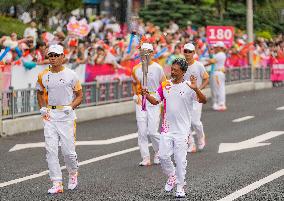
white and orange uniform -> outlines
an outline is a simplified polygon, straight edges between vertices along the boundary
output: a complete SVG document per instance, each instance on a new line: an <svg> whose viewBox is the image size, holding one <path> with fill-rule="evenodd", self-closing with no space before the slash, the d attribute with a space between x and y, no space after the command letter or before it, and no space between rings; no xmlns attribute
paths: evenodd
<svg viewBox="0 0 284 201"><path fill-rule="evenodd" d="M212 97L213 105L222 106L226 106L225 93L225 70L226 54L223 52L218 52L218 53L213 56L213 57L216 61L214 71L210 79L210 85L212 93Z"/></svg>
<svg viewBox="0 0 284 201"><path fill-rule="evenodd" d="M148 134L149 136L155 153L157 154L159 150L159 143L160 135L158 131L160 121L161 105L152 105L150 102L146 101L146 111L142 110L142 104L136 104L136 116L138 131L138 143L142 159L146 157L150 157L148 145ZM163 70L161 66L156 62L152 62L148 67L147 82L147 88L150 94L154 94L157 89L162 81L165 80L165 75ZM143 76L142 65L141 63L134 67L132 75L133 83L136 87L137 95L142 101L142 97L139 93L142 87Z"/></svg>
<svg viewBox="0 0 284 201"><path fill-rule="evenodd" d="M200 139L205 137L203 126L202 122L201 121L202 108L203 104L198 102L199 101L194 101L193 108L191 115L192 115L191 127L196 133L197 138ZM188 66L187 70L184 76L184 80L190 80L190 76L192 75L196 77L197 79L197 86L199 89L202 84L203 80L204 79L208 79L209 77L208 73L207 73L205 68L203 64L202 63L198 61L194 61L194 62L192 65ZM193 143L194 145L194 139L190 132L189 140L190 142L188 143Z"/></svg>
<svg viewBox="0 0 284 201"><path fill-rule="evenodd" d="M185 185L185 178L187 162L186 155L187 157L188 138L188 134L190 130L191 117L191 113L194 101L198 100L195 92L188 86L189 81L185 81L178 84L173 84L171 80L167 81L163 82L156 92L155 99L159 102L164 102L164 111L161 132L159 151L160 157L161 166L164 172L168 177L176 175L177 179L177 184L183 186ZM176 167L174 165L171 159L173 153Z"/></svg>
<svg viewBox="0 0 284 201"><path fill-rule="evenodd" d="M43 91L48 95L46 100L49 118L43 120L44 126L44 131L46 154L46 158L48 165L50 177L52 181L62 181L62 176L58 156L58 146L60 141L62 152L67 169L69 173L75 173L78 169L78 164L77 155L75 150L75 146L76 122L75 124L76 115L74 110L70 109L70 105L74 98L74 92L83 89L75 72L65 67L63 70L57 73L53 73L48 69L46 69L38 75L38 79L36 85L36 90Z"/></svg>

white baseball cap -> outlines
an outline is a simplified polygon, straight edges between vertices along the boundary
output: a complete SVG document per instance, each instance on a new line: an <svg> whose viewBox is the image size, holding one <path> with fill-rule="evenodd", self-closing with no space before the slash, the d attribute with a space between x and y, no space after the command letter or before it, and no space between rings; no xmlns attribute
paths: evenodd
<svg viewBox="0 0 284 201"><path fill-rule="evenodd" d="M48 50L48 55L50 53L63 54L64 52L63 51L63 47L61 45L55 44L56 45L51 45Z"/></svg>
<svg viewBox="0 0 284 201"><path fill-rule="evenodd" d="M219 41L212 46L214 47L218 47L225 48L225 44L221 41Z"/></svg>
<svg viewBox="0 0 284 201"><path fill-rule="evenodd" d="M184 45L184 50L186 50L195 51L195 47L192 43L188 43Z"/></svg>
<svg viewBox="0 0 284 201"><path fill-rule="evenodd" d="M148 43L143 43L141 47L141 49L145 49L149 50L154 51L153 46L152 44Z"/></svg>

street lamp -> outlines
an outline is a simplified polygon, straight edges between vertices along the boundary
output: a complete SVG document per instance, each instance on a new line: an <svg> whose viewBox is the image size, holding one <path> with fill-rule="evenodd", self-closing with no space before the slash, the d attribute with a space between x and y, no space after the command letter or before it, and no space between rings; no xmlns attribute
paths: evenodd
<svg viewBox="0 0 284 201"><path fill-rule="evenodd" d="M247 27L248 41L249 47L250 47L250 43L251 45L253 41L253 0L248 0L246 1L247 5ZM255 70L253 66L253 52L252 48L251 48L249 48L249 64L251 65L251 79L253 83L254 81L254 70Z"/></svg>

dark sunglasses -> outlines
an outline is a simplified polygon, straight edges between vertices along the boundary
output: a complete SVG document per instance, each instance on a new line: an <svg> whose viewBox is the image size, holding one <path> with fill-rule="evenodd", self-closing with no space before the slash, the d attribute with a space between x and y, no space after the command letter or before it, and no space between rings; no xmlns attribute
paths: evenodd
<svg viewBox="0 0 284 201"><path fill-rule="evenodd" d="M54 54L50 53L52 54L48 54L48 57L59 57L61 55L59 54Z"/></svg>
<svg viewBox="0 0 284 201"><path fill-rule="evenodd" d="M189 50L185 49L184 52L185 53L193 53L194 51Z"/></svg>

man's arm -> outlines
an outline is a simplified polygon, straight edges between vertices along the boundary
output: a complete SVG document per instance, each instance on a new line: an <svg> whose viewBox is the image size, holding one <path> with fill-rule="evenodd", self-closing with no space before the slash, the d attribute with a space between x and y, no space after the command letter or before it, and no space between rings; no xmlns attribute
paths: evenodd
<svg viewBox="0 0 284 201"><path fill-rule="evenodd" d="M198 88L201 90L205 88L209 83L209 76L204 67L203 66L204 70L202 77L202 83L200 87Z"/></svg>
<svg viewBox="0 0 284 201"><path fill-rule="evenodd" d="M194 90L197 96L198 102L201 103L205 104L207 101L207 100L206 96L202 93L200 89L197 88L197 82L196 84L197 79L196 77L192 75L190 78L190 83L191 81L190 86L187 82L187 85L193 90Z"/></svg>
<svg viewBox="0 0 284 201"><path fill-rule="evenodd" d="M70 106L73 108L71 109L74 109L78 107L81 103L83 98L83 93L81 88L80 90L76 91L74 91L75 97Z"/></svg>
<svg viewBox="0 0 284 201"><path fill-rule="evenodd" d="M151 104L155 105L159 104L159 100L158 102L154 97L150 95L147 89L142 89L142 95L146 96L146 98Z"/></svg>
<svg viewBox="0 0 284 201"><path fill-rule="evenodd" d="M212 64L215 64L216 63L216 59L213 58L208 60L207 61L206 65L205 63L204 66L208 66Z"/></svg>
<svg viewBox="0 0 284 201"><path fill-rule="evenodd" d="M205 95L202 93L200 89L196 88L194 89L193 89L196 93L197 94L198 102L201 103L206 104L207 103L207 99Z"/></svg>
<svg viewBox="0 0 284 201"><path fill-rule="evenodd" d="M37 97L39 108L46 107L46 103L44 97L44 92L39 90L37 90Z"/></svg>

